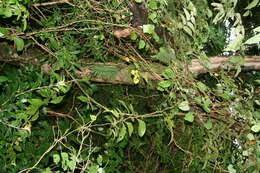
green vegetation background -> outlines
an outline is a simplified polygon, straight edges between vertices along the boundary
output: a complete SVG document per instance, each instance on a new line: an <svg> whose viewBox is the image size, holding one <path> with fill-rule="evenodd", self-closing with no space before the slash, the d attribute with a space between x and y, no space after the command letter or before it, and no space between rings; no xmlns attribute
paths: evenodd
<svg viewBox="0 0 260 173"><path fill-rule="evenodd" d="M72 0L55 1L1 0L0 5L0 25L1 57L0 78L0 172L85 172L89 173L142 172L251 172L256 173L260 168L260 145L259 138L260 124L259 71L242 72L239 66L236 71L230 70L206 73L195 78L192 74L185 73L183 64L188 63L193 59L200 59L203 65L209 66L208 57L217 55L222 56L223 52L240 55L259 55L259 45L258 30L253 31L260 23L255 16L259 15L259 0L254 0L250 3L231 1L162 0L134 1L112 0L88 1ZM133 80L132 84L117 84L112 82L120 67L104 67L103 63L132 65L135 69L129 69L129 76ZM155 83L140 75L140 71L144 68L150 72L153 63L160 63L166 67L161 75L162 81ZM94 64L91 69L95 78L103 78L107 82L93 82L89 76L81 77L77 72L89 64ZM227 28L232 27L238 30L238 37L230 44L225 43L229 35ZM132 31L126 37L114 35L117 30L122 34L123 29ZM230 60L236 65L241 65L240 57ZM30 60L31 55L38 60L34 63ZM19 57L26 54L26 59L20 60ZM229 20L229 26L225 26ZM248 45L243 43L247 40Z"/></svg>

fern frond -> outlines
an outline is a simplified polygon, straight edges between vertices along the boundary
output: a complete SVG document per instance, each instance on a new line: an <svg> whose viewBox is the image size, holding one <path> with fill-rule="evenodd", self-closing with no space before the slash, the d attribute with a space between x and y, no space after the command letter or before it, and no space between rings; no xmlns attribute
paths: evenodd
<svg viewBox="0 0 260 173"><path fill-rule="evenodd" d="M119 69L117 67L113 66L107 66L99 65L95 65L91 67L90 66L90 70L92 70L93 74L95 77L99 77L105 79L114 79Z"/></svg>

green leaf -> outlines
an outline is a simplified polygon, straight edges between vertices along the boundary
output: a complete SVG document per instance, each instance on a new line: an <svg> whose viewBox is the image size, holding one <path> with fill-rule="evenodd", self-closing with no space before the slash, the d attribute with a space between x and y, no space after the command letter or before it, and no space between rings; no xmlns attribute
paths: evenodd
<svg viewBox="0 0 260 173"><path fill-rule="evenodd" d="M202 108L203 108L205 112L209 113L211 110L209 107L211 103L212 105L212 101L208 98L207 98L203 100L203 103Z"/></svg>
<svg viewBox="0 0 260 173"><path fill-rule="evenodd" d="M233 64L238 65L243 65L245 62L244 58L241 56L235 56L231 58L228 60L228 61Z"/></svg>
<svg viewBox="0 0 260 173"><path fill-rule="evenodd" d="M139 123L138 128L138 134L141 138L145 133L146 129L146 125L145 122L139 119L138 120L138 125Z"/></svg>
<svg viewBox="0 0 260 173"><path fill-rule="evenodd" d="M5 29L7 28L0 27L0 38L5 36L9 34L10 34L9 30Z"/></svg>
<svg viewBox="0 0 260 173"><path fill-rule="evenodd" d="M186 33L192 37L193 37L192 31L188 26L184 26L183 29Z"/></svg>
<svg viewBox="0 0 260 173"><path fill-rule="evenodd" d="M250 134L247 134L247 138L250 140L255 140L255 138L253 134L252 133L248 133Z"/></svg>
<svg viewBox="0 0 260 173"><path fill-rule="evenodd" d="M188 9L193 12L195 13L194 15L196 15L196 11L196 7L194 5L190 0L188 5L187 8Z"/></svg>
<svg viewBox="0 0 260 173"><path fill-rule="evenodd" d="M258 132L260 131L260 123L258 123L253 126L251 128L252 131L257 133Z"/></svg>
<svg viewBox="0 0 260 173"><path fill-rule="evenodd" d="M83 96L79 96L76 98L85 103L87 103L89 102L89 99L85 96L81 95Z"/></svg>
<svg viewBox="0 0 260 173"><path fill-rule="evenodd" d="M202 106L203 110L208 113L210 113L211 109L204 103Z"/></svg>
<svg viewBox="0 0 260 173"><path fill-rule="evenodd" d="M145 46L145 41L144 40L140 40L138 45L138 49L143 49Z"/></svg>
<svg viewBox="0 0 260 173"><path fill-rule="evenodd" d="M126 128L124 124L123 124L118 137L117 140L117 142L119 142L124 139L124 138L126 134Z"/></svg>
<svg viewBox="0 0 260 173"><path fill-rule="evenodd" d="M131 136L133 132L134 129L133 126L131 122L126 122L126 123L128 130L129 136Z"/></svg>
<svg viewBox="0 0 260 173"><path fill-rule="evenodd" d="M48 98L52 98L56 96L56 95L55 91L48 88L42 88L44 89L37 90L37 93L41 95L43 97Z"/></svg>
<svg viewBox="0 0 260 173"><path fill-rule="evenodd" d="M183 9L186 17L186 20L189 21L191 17L191 16L187 9L183 8L185 9Z"/></svg>
<svg viewBox="0 0 260 173"><path fill-rule="evenodd" d="M90 115L90 117L91 121L95 121L97 118L97 116L95 115Z"/></svg>
<svg viewBox="0 0 260 173"><path fill-rule="evenodd" d="M202 98L199 96L198 96L194 98L194 101L198 104L200 105L202 102Z"/></svg>
<svg viewBox="0 0 260 173"><path fill-rule="evenodd" d="M154 23L158 23L157 17L157 13L155 12L153 12L149 14L148 18Z"/></svg>
<svg viewBox="0 0 260 173"><path fill-rule="evenodd" d="M26 119L28 116L28 114L21 112L22 113L17 113L16 116L17 119Z"/></svg>
<svg viewBox="0 0 260 173"><path fill-rule="evenodd" d="M176 76L172 69L168 68L164 70L163 75L166 79L172 79L176 77Z"/></svg>
<svg viewBox="0 0 260 173"><path fill-rule="evenodd" d="M156 31L153 30L155 30L155 26L151 24L146 24L148 25L143 25L143 33L152 34Z"/></svg>
<svg viewBox="0 0 260 173"><path fill-rule="evenodd" d="M208 18L211 18L213 16L213 12L209 9L207 9L207 14Z"/></svg>
<svg viewBox="0 0 260 173"><path fill-rule="evenodd" d="M259 26L255 28L252 30L255 32L260 32L260 26Z"/></svg>
<svg viewBox="0 0 260 173"><path fill-rule="evenodd" d="M228 169L229 173L236 173L236 170L234 169L232 164L229 164Z"/></svg>
<svg viewBox="0 0 260 173"><path fill-rule="evenodd" d="M184 118L184 120L188 121L189 122L193 122L194 121L194 117L193 112L190 112L186 114Z"/></svg>
<svg viewBox="0 0 260 173"><path fill-rule="evenodd" d="M39 99L29 99L28 102L32 105L38 107L42 106L45 102L43 100Z"/></svg>
<svg viewBox="0 0 260 173"><path fill-rule="evenodd" d="M158 85L157 90L158 90L162 92L166 90L165 89L159 86Z"/></svg>
<svg viewBox="0 0 260 173"><path fill-rule="evenodd" d="M158 43L160 41L160 37L158 36L156 32L155 32L151 34L153 35L152 36L154 40Z"/></svg>
<svg viewBox="0 0 260 173"><path fill-rule="evenodd" d="M260 100L254 100L255 104L258 104L256 105L260 106Z"/></svg>
<svg viewBox="0 0 260 173"><path fill-rule="evenodd" d="M67 166L68 166L70 170L74 170L76 167L76 160L70 160L67 162Z"/></svg>
<svg viewBox="0 0 260 173"><path fill-rule="evenodd" d="M62 160L68 161L69 160L69 156L68 153L64 152L62 152L61 155Z"/></svg>
<svg viewBox="0 0 260 173"><path fill-rule="evenodd" d="M69 157L68 153L64 152L62 152L61 155L62 160L61 164L64 171L66 171L68 168Z"/></svg>
<svg viewBox="0 0 260 173"><path fill-rule="evenodd" d="M30 120L31 121L36 121L39 117L39 111L36 111Z"/></svg>
<svg viewBox="0 0 260 173"><path fill-rule="evenodd" d="M8 81L8 78L5 76L0 76L0 83L7 81Z"/></svg>
<svg viewBox="0 0 260 173"><path fill-rule="evenodd" d="M53 99L52 99L51 103L56 104L62 103L60 102L63 100L64 96L59 96L57 97Z"/></svg>
<svg viewBox="0 0 260 173"><path fill-rule="evenodd" d="M16 151L21 152L22 150L21 146L17 145L13 146L13 147Z"/></svg>
<svg viewBox="0 0 260 173"><path fill-rule="evenodd" d="M4 13L2 14L6 16L4 17L10 18L12 16L12 12L11 9L7 9L9 8L5 9Z"/></svg>
<svg viewBox="0 0 260 173"><path fill-rule="evenodd" d="M50 43L53 48L57 50L59 50L59 46L60 48L59 43L60 42L58 42L52 37L48 40L50 40Z"/></svg>
<svg viewBox="0 0 260 173"><path fill-rule="evenodd" d="M103 159L102 155L99 155L97 158L97 162L101 167L103 160Z"/></svg>
<svg viewBox="0 0 260 173"><path fill-rule="evenodd" d="M149 0L148 3L148 7L153 10L157 10L158 9L157 2L156 0Z"/></svg>
<svg viewBox="0 0 260 173"><path fill-rule="evenodd" d="M253 112L253 115L255 118L260 120L260 111L257 111Z"/></svg>
<svg viewBox="0 0 260 173"><path fill-rule="evenodd" d="M158 85L163 88L167 88L171 86L172 85L172 81L168 80L163 81L159 82L159 84Z"/></svg>
<svg viewBox="0 0 260 173"><path fill-rule="evenodd" d="M130 40L136 40L137 38L137 34L135 32L131 32L130 38L132 39Z"/></svg>
<svg viewBox="0 0 260 173"><path fill-rule="evenodd" d="M24 50L23 49L24 47L24 43L23 39L19 38L20 37L16 37L12 40L14 40L17 50L18 51Z"/></svg>
<svg viewBox="0 0 260 173"><path fill-rule="evenodd" d="M220 10L214 18L213 21L214 24L218 23L221 19L225 17L225 13L222 9L221 11ZM223 7L221 7L219 8L223 9ZM217 4L216 2L215 4ZM212 4L213 4L213 3L212 2Z"/></svg>
<svg viewBox="0 0 260 173"><path fill-rule="evenodd" d="M252 9L252 8L256 7L259 1L260 0L254 0L244 9L247 10Z"/></svg>
<svg viewBox="0 0 260 173"><path fill-rule="evenodd" d="M88 172L86 173L98 173L99 166L97 165L93 165L88 168Z"/></svg>
<svg viewBox="0 0 260 173"><path fill-rule="evenodd" d="M188 101L184 101L182 102L178 105L178 108L183 111L189 111L190 109L189 102Z"/></svg>
<svg viewBox="0 0 260 173"><path fill-rule="evenodd" d="M145 0L134 0L136 1L134 2L141 3Z"/></svg>
<svg viewBox="0 0 260 173"><path fill-rule="evenodd" d="M242 153L242 155L248 157L249 156L249 152L246 150L245 149Z"/></svg>
<svg viewBox="0 0 260 173"><path fill-rule="evenodd" d="M60 161L60 155L58 154L54 154L53 157L53 162L57 165Z"/></svg>
<svg viewBox="0 0 260 173"><path fill-rule="evenodd" d="M245 44L255 44L259 42L260 42L260 33L252 37L245 42Z"/></svg>
<svg viewBox="0 0 260 173"><path fill-rule="evenodd" d="M47 167L49 168L45 168L42 172L43 173L52 173L51 168Z"/></svg>
<svg viewBox="0 0 260 173"><path fill-rule="evenodd" d="M246 17L250 15L250 11L248 9L243 15L243 17Z"/></svg>
<svg viewBox="0 0 260 173"><path fill-rule="evenodd" d="M187 22L187 26L191 29L192 32L196 32L194 31L196 30L194 26L191 22Z"/></svg>
<svg viewBox="0 0 260 173"><path fill-rule="evenodd" d="M210 120L208 120L204 125L205 128L209 130L212 128L212 121Z"/></svg>
<svg viewBox="0 0 260 173"><path fill-rule="evenodd" d="M112 16L116 19L116 23L120 23L121 16L117 14L113 14ZM117 1L113 1L111 2L115 2Z"/></svg>
<svg viewBox="0 0 260 173"><path fill-rule="evenodd" d="M170 47L160 47L160 49L158 50L160 50L158 54L152 56L152 58L154 58L168 65L173 61L176 57L174 49L173 49Z"/></svg>
<svg viewBox="0 0 260 173"><path fill-rule="evenodd" d="M254 82L256 82L256 84L260 85L258 84L260 84L260 80L255 80Z"/></svg>
<svg viewBox="0 0 260 173"><path fill-rule="evenodd" d="M199 90L203 93L205 93L205 92L208 88L205 84L201 82L197 82L197 84L196 84Z"/></svg>
<svg viewBox="0 0 260 173"><path fill-rule="evenodd" d="M121 112L117 112L119 111L115 109L110 111L116 118L119 118L120 114L119 113Z"/></svg>
<svg viewBox="0 0 260 173"><path fill-rule="evenodd" d="M240 36L239 34L236 38L235 36L235 39L230 42L224 50L227 51L234 51L239 50L242 44L244 37L241 33Z"/></svg>

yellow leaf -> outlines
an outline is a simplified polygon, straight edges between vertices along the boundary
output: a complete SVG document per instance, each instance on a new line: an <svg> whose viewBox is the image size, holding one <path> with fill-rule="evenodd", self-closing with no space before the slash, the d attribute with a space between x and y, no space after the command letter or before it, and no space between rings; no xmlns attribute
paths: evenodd
<svg viewBox="0 0 260 173"><path fill-rule="evenodd" d="M138 84L140 80L138 77L134 77L133 82L135 83L133 84Z"/></svg>
<svg viewBox="0 0 260 173"><path fill-rule="evenodd" d="M138 84L140 81L140 72L137 70L131 70L131 74L133 75L133 80L134 84Z"/></svg>

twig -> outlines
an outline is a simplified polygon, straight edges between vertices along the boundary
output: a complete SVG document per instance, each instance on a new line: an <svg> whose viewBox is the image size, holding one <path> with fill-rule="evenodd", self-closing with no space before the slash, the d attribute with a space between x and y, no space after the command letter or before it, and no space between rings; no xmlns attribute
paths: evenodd
<svg viewBox="0 0 260 173"><path fill-rule="evenodd" d="M44 152L38 160L31 168L27 168L20 171L19 172L19 173L26 172L27 172L27 173L36 168L36 167L41 161L45 156L45 155L51 151L56 145L64 139L67 135L66 136L62 136L58 139L55 139L51 146Z"/></svg>
<svg viewBox="0 0 260 173"><path fill-rule="evenodd" d="M29 92L33 92L33 91L42 89L51 88L57 87L59 85L56 83L52 85L43 86L35 88L32 88L28 90L22 92L15 95L15 97L17 97L21 95L23 95ZM70 81L66 81L65 84L68 84L74 82L74 80L68 80Z"/></svg>
<svg viewBox="0 0 260 173"><path fill-rule="evenodd" d="M72 6L75 6L68 1L70 0L60 0L58 1L44 2L45 3L32 4L33 7L46 6L58 4L68 4Z"/></svg>
<svg viewBox="0 0 260 173"><path fill-rule="evenodd" d="M97 24L109 25L113 26L124 27L129 27L129 25L123 24L116 24L104 22L93 20L80 20L76 21L59 26L55 27L49 27L51 28L44 29L37 31L26 33L20 32L22 33L15 33L10 36L20 36L29 37L36 34L51 32L68 31L74 30L77 31L95 30L99 30L100 29L95 27L91 28L77 28L73 27L69 28L66 27L71 26L78 23L82 23L84 22L89 23L94 25Z"/></svg>
<svg viewBox="0 0 260 173"><path fill-rule="evenodd" d="M39 43L34 37L30 36L31 39L40 47L45 51L51 55L58 59L57 55L56 55L50 50L46 47Z"/></svg>
<svg viewBox="0 0 260 173"><path fill-rule="evenodd" d="M43 17L43 18L46 22L48 19L47 18L43 13L38 7L35 7L35 9L39 12L41 16L39 17Z"/></svg>
<svg viewBox="0 0 260 173"><path fill-rule="evenodd" d="M173 141L175 146L182 151L187 154L191 155L193 153L191 152L186 150L179 146L173 137L172 136L172 141Z"/></svg>
<svg viewBox="0 0 260 173"><path fill-rule="evenodd" d="M2 124L15 129L20 130L24 130L29 132L30 134L31 132L29 128L22 128L14 126L5 122L1 120L0 119L0 123L2 123Z"/></svg>
<svg viewBox="0 0 260 173"><path fill-rule="evenodd" d="M81 125L76 119L71 116L72 115L57 112L53 111L47 111L48 114L54 116L59 117L72 119L74 121L78 124Z"/></svg>
<svg viewBox="0 0 260 173"><path fill-rule="evenodd" d="M38 31L27 33L26 34L22 33L15 34L12 36L18 36L20 35L24 37L30 37L30 36L42 33L58 32L65 31L76 31L80 32L81 31L92 30L96 31L94 30L98 30L98 28L80 28L78 29L73 27L71 28L57 28L59 27L55 28L46 29Z"/></svg>
<svg viewBox="0 0 260 173"><path fill-rule="evenodd" d="M81 86L77 80L72 76L72 74L67 71L66 71L68 75L73 79L71 80L74 80L76 84L79 88L88 98L88 99L99 107L105 110L110 112L110 109L109 109L101 104L99 103L88 95L85 91Z"/></svg>

